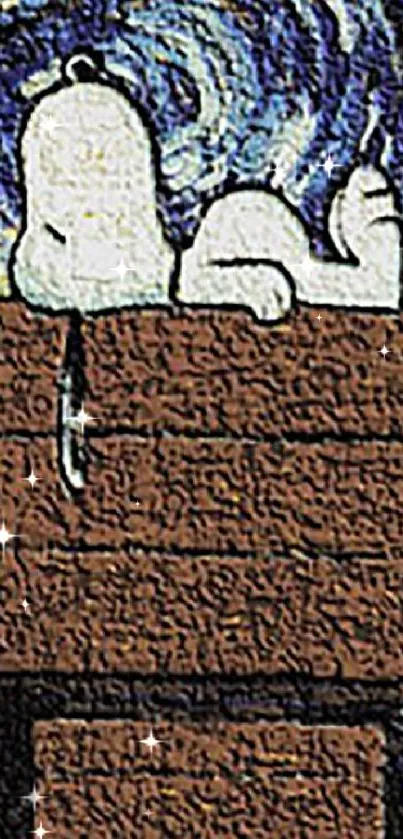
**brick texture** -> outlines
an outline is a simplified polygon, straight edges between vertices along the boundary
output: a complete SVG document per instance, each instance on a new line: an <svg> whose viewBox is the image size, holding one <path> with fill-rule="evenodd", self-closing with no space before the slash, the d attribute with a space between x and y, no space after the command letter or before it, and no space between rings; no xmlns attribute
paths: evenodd
<svg viewBox="0 0 403 839"><path fill-rule="evenodd" d="M403 677L403 659L400 653L403 605L403 560L352 560L345 564L323 557L314 560L300 554L287 557L255 557L175 556L131 549L124 551L65 552L46 548L42 551L7 550L1 571L0 668L4 671L131 672L189 675L215 673L250 676L257 672L274 675L303 674L316 677L338 677L371 680ZM25 593L31 606L26 614L20 605Z"/></svg>
<svg viewBox="0 0 403 839"><path fill-rule="evenodd" d="M270 328L259 325L245 312L196 311L179 315L123 312L116 316L88 319L83 328L89 389L88 409L104 428L125 427L147 433L162 431L200 436L211 434L239 437L285 436L302 434L367 435L401 433L403 428L403 385L400 373L403 350L403 318L344 313L340 311L322 310L322 321L317 320L318 310L301 307L287 322ZM390 352L385 359L378 353L385 342Z"/></svg>
<svg viewBox="0 0 403 839"><path fill-rule="evenodd" d="M22 303L0 302L0 514L14 536L0 556L0 677L38 681L24 687L24 708L9 729L7 714L15 703L1 699L0 728L11 732L27 764L26 772L45 795L34 818L62 839L73 834L86 839L181 837L266 837L296 839L400 839L403 831L398 762L384 747L391 712L398 720L402 673L403 477L402 317L363 315L300 307L283 325L260 327L246 311L130 311L86 319L82 326L86 411L96 419L86 427L84 439L86 482L81 494L71 499L60 478L56 427L59 384L69 322L66 316L31 315ZM163 709L153 728L165 742L152 756L136 741L150 731L147 720L98 720L92 716L88 680L97 680L95 692L109 691L108 717L113 716L114 679L133 674L144 686L150 678L167 701L175 678L196 695L180 720L167 720ZM270 696L303 698L304 713L298 721L279 709L280 720L225 721L216 708L196 723L197 690L202 684L205 700L227 680L243 695L246 708L260 678L266 679L260 701L270 714ZM0 777L0 836L13 839L18 821L22 836L33 830L25 800L10 806L10 795L27 794L29 787L16 791L17 770L9 754ZM33 745L25 737L27 706L40 707L47 720L33 720ZM331 691L335 698L329 724L315 725L325 719ZM32 467L40 480L33 489L25 480ZM385 699L370 699L385 685ZM385 359L378 351L385 343L390 351Z"/></svg>
<svg viewBox="0 0 403 839"><path fill-rule="evenodd" d="M329 434L382 435L402 432L403 387L400 374L403 345L403 318L322 310L322 321L315 319L319 309L301 308L286 323L268 328L257 324L249 313L212 311L123 311L117 315L87 318L83 326L87 382L86 409L97 418L97 428L109 429L124 428L150 434L163 431L182 434L261 438L267 435ZM0 306L1 350L0 431L12 433L29 428L32 433L55 428L55 387L68 325L66 316L32 314L24 305L2 300ZM378 352L384 343L393 348L385 360Z"/></svg>
<svg viewBox="0 0 403 839"><path fill-rule="evenodd" d="M399 442L369 442L354 445L341 442L303 444L285 442L280 453L269 443L246 443L242 441L211 441L167 439L142 440L129 435L114 435L101 439L87 439L88 481L79 501L70 501L64 492L59 477L55 438L7 440L2 445L0 459L3 515L25 545L40 546L50 541L73 544L81 541L90 547L102 544L118 547L128 542L151 548L160 545L166 548L214 551L270 550L281 551L296 548L324 550L333 553L365 552L373 555L399 548L403 543L403 522L400 499L403 493L403 444ZM41 481L32 489L25 480L32 462Z"/></svg>
<svg viewBox="0 0 403 839"><path fill-rule="evenodd" d="M381 798L384 742L381 732L375 727L316 727L258 722L253 725L228 723L176 725L160 723L153 734L162 741L151 753L139 740L148 736L149 726L129 721L93 722L56 720L36 724L34 730L35 762L40 793L47 795L36 814L36 826L42 821L45 829L52 830L62 839L75 835L96 839L119 837L157 839L161 836L212 839L216 836L238 837L314 839L379 839L383 825L383 807Z"/></svg>
<svg viewBox="0 0 403 839"><path fill-rule="evenodd" d="M55 431L57 399L57 385L68 322L65 317L53 317L34 314L21 304L1 301L0 309L0 433L13 434L23 431L31 434Z"/></svg>

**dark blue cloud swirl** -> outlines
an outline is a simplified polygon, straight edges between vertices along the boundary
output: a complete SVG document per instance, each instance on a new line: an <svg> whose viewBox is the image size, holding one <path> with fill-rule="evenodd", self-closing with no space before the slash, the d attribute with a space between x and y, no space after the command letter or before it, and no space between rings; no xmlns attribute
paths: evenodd
<svg viewBox="0 0 403 839"><path fill-rule="evenodd" d="M49 71L56 57L62 59L78 49L94 48L101 56L110 81L118 80L134 104L139 102L155 136L160 152L159 205L168 238L179 247L187 247L196 232L204 202L240 183L258 184L282 192L300 213L309 230L314 248L319 255L330 250L326 230L327 205L338 183L361 158L382 165L394 183L403 204L403 106L401 70L395 32L379 0L333 0L312 3L307 0L236 0L186 0L150 0L144 3L113 0L69 0L68 4L49 0L21 0L0 14L0 220L18 227L23 211L16 164L17 143L24 117L32 105L23 85L39 71ZM321 166L329 153L336 165L331 175ZM275 175L273 163L282 164Z"/></svg>

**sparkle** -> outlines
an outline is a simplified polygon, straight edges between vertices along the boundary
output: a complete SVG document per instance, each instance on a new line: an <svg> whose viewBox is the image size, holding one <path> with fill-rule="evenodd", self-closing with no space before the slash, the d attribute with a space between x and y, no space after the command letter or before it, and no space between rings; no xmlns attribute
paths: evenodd
<svg viewBox="0 0 403 839"><path fill-rule="evenodd" d="M23 607L25 612L27 612L29 608L29 604L25 597L21 604Z"/></svg>
<svg viewBox="0 0 403 839"><path fill-rule="evenodd" d="M300 264L304 271L308 273L312 270L312 262L311 258L309 254L308 254L301 260Z"/></svg>
<svg viewBox="0 0 403 839"><path fill-rule="evenodd" d="M33 833L38 839L42 839L45 835L50 833L51 831L46 830L43 826L42 822L41 820L39 827L35 830L30 832Z"/></svg>
<svg viewBox="0 0 403 839"><path fill-rule="evenodd" d="M128 270L129 270L128 266L126 264L123 259L121 259L115 269L117 274L122 281L124 280Z"/></svg>
<svg viewBox="0 0 403 839"><path fill-rule="evenodd" d="M68 418L68 421L78 423L81 427L81 432L83 435L85 425L90 421L96 419L88 414L87 413L82 405L79 412L76 416Z"/></svg>
<svg viewBox="0 0 403 839"><path fill-rule="evenodd" d="M64 128L67 126L64 126L56 120L53 116L49 114L50 115L43 116L41 120L41 128L43 128L47 131L51 133L59 128Z"/></svg>
<svg viewBox="0 0 403 839"><path fill-rule="evenodd" d="M384 344L380 351L379 349L380 354L382 354L384 358L385 358L388 353L390 352Z"/></svg>
<svg viewBox="0 0 403 839"><path fill-rule="evenodd" d="M322 316L319 314L316 319L319 321L322 319Z"/></svg>
<svg viewBox="0 0 403 839"><path fill-rule="evenodd" d="M154 747L159 743L164 742L154 737L151 727L148 737L139 741L140 743L144 743L149 749L150 747L151 754L152 752Z"/></svg>
<svg viewBox="0 0 403 839"><path fill-rule="evenodd" d="M332 174L333 169L340 166L340 164L335 164L332 159L331 155L328 155L325 160L325 162L321 165L328 176Z"/></svg>
<svg viewBox="0 0 403 839"><path fill-rule="evenodd" d="M39 801L44 798L46 797L42 795L40 795L37 791L35 784L32 791L29 795L23 796L20 797L30 802L32 804L34 811L36 810L36 806Z"/></svg>
<svg viewBox="0 0 403 839"><path fill-rule="evenodd" d="M26 478L23 479L29 482L32 489L33 489L36 483L36 482L40 480L35 474L33 470L31 468L31 472L30 475Z"/></svg>
<svg viewBox="0 0 403 839"><path fill-rule="evenodd" d="M0 543L2 547L3 558L4 560L5 547L8 541L14 538L17 538L17 535L9 532L7 529L3 520L0 530Z"/></svg>
<svg viewBox="0 0 403 839"><path fill-rule="evenodd" d="M293 263L294 267L302 270L305 275L309 274L313 268L313 263L311 257L309 253L308 253L298 262Z"/></svg>

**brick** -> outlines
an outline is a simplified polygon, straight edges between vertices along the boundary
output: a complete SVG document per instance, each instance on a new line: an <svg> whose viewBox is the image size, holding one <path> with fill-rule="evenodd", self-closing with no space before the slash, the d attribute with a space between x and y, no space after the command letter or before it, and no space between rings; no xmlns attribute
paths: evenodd
<svg viewBox="0 0 403 839"><path fill-rule="evenodd" d="M399 500L403 493L403 444L396 442L284 444L281 453L269 443L245 443L241 441L205 441L173 438L146 440L129 435L110 435L106 439L89 438L86 442L88 465L87 484L80 498L72 502L64 492L59 476L55 438L4 440L0 452L0 469L2 514L10 531L21 534L24 546L39 547L47 543L119 546L132 542L141 547L236 552L262 549L278 552L292 548L319 549L335 554L362 552L373 555L401 548L403 541L403 523ZM33 489L23 480L29 473L31 462L40 480Z"/></svg>
<svg viewBox="0 0 403 839"><path fill-rule="evenodd" d="M195 436L214 434L224 436L264 438L269 435L286 436L290 434L379 435L401 433L403 429L403 386L400 373L403 347L403 318L314 309L301 306L286 322L275 326L259 326L246 311L199 310L182 312L123 311L115 315L87 319L83 329L88 381L87 410L97 418L97 427L110 430L124 428L147 434L166 431ZM390 351L385 360L378 352L385 342ZM322 321L316 319L318 310L322 312Z"/></svg>
<svg viewBox="0 0 403 839"><path fill-rule="evenodd" d="M32 313L24 304L2 301L0 305L0 433L13 434L24 431L32 435L41 432L54 432L56 424L57 398L57 381L63 357L65 335L67 327L67 317L54 317Z"/></svg>
<svg viewBox="0 0 403 839"><path fill-rule="evenodd" d="M403 559L355 559L344 562L324 557L313 559L299 553L286 557L182 556L137 550L84 552L53 549L34 551L26 548L13 551L7 549L0 574L0 671L121 672L191 675L218 672L222 675L301 674L316 677L337 677L365 680L395 679L403 676L401 641L403 630ZM31 608L26 615L20 603L26 596Z"/></svg>
<svg viewBox="0 0 403 839"><path fill-rule="evenodd" d="M402 318L326 311L318 322L315 310L300 307L285 324L262 327L246 312L159 310L129 311L85 320L83 328L88 391L85 396L86 410L97 419L97 429L125 428L148 434L166 431L177 434L265 438L269 435L328 434L384 435L402 432L403 398L400 369L403 340ZM57 383L63 359L68 316L33 313L23 303L0 301L1 348L0 353L1 400L0 433L12 434L21 431L54 433L56 421ZM391 351L385 360L378 352L385 341Z"/></svg>
<svg viewBox="0 0 403 839"><path fill-rule="evenodd" d="M153 839L165 836L211 839L215 836L285 837L311 839L379 839L383 823L383 796L384 736L376 726L360 727L303 726L280 723L226 723L218 720L208 724L184 724L160 722L153 729L154 736L163 741L151 752L139 741L150 733L148 724L126 720L94 722L57 720L34 725L35 768L39 792L47 796L37 809L35 823L55 832L60 839L76 834L98 839L112 835Z"/></svg>
<svg viewBox="0 0 403 839"><path fill-rule="evenodd" d="M86 531L83 535L87 544L117 544L128 538L144 546L218 551L266 549L278 552L292 547L310 550L314 547L334 553L360 551L374 554L403 545L403 524L399 499L403 492L403 447L401 443L368 442L357 445L342 443L310 444L286 443L281 454L268 443L248 443L224 440L205 441L173 438L146 441L126 435L115 435L102 439L91 439L88 444L88 483L82 505Z"/></svg>
<svg viewBox="0 0 403 839"><path fill-rule="evenodd" d="M18 439L4 439L0 445L0 467L1 515L4 519L7 529L18 536L18 544L23 547L40 548L49 542L56 541L69 545L79 534L79 527L80 510L78 505L72 503L64 491L59 476L56 439L52 437ZM30 474L31 465L39 479L33 489L25 479ZM12 543L8 543L5 550L9 550Z"/></svg>

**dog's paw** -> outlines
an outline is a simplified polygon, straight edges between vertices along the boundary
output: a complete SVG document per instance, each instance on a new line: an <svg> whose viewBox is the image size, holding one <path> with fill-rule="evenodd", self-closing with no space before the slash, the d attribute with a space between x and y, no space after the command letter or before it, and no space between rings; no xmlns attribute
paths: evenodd
<svg viewBox="0 0 403 839"><path fill-rule="evenodd" d="M272 269L270 274L266 271L262 278L262 283L260 289L261 304L259 301L259 286L256 282L256 277L254 277L255 291L253 301L253 308L256 316L259 321L266 321L273 322L281 319L293 308L293 301L292 290L290 284L283 274L277 269Z"/></svg>
<svg viewBox="0 0 403 839"><path fill-rule="evenodd" d="M258 320L274 321L282 318L293 306L293 289L287 278L287 270L294 257L296 264L301 254L305 254L308 246L305 234L299 222L279 199L260 190L245 190L230 194L214 203L206 214L192 248L183 253L177 298L182 303L237 304L252 309Z"/></svg>

